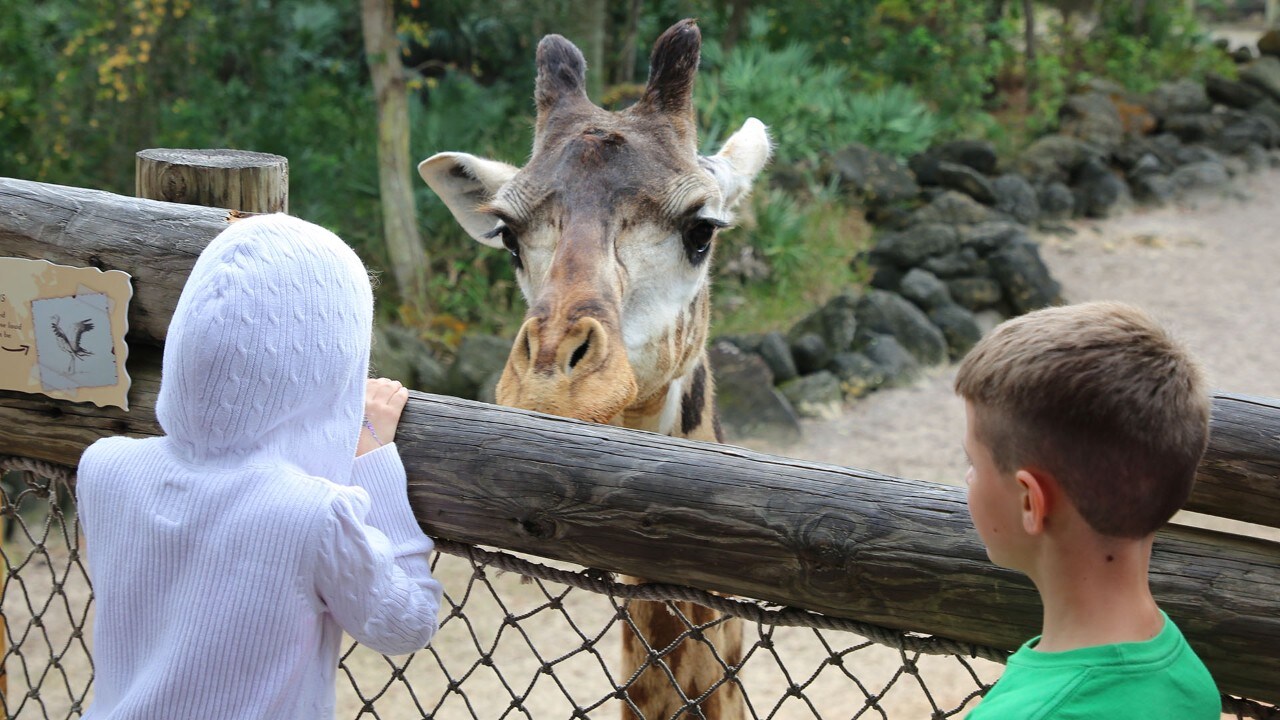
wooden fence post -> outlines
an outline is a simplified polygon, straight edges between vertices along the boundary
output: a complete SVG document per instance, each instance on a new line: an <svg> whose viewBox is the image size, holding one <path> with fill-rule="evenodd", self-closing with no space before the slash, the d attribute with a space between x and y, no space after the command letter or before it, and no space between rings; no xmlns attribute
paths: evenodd
<svg viewBox="0 0 1280 720"><path fill-rule="evenodd" d="M282 156L239 150L146 149L136 154L136 196L142 198L211 207L218 207L252 213L288 212L288 160Z"/></svg>

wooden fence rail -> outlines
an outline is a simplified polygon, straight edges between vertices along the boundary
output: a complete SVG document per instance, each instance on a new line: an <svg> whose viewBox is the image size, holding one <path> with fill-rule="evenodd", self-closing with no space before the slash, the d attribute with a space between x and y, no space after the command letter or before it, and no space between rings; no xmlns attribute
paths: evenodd
<svg viewBox="0 0 1280 720"><path fill-rule="evenodd" d="M992 566L968 520L963 489L601 426L415 392L405 413L397 439L410 476L410 499L423 526L437 537L509 549L666 582L688 584L965 641L1012 648L1039 628L1038 596L1024 576ZM146 321L131 328L131 343L158 343L194 255L223 226L225 213L0 178L0 253L130 271L139 287L130 314ZM1224 692L1280 703L1280 543L1202 530L1171 526L1158 539L1152 565L1152 589L1208 664ZM1192 507L1202 512L1276 525L1280 515L1280 402L1221 393L1215 397L1210 451L1202 467ZM111 433L155 434L154 405L159 376L159 348L135 347L130 353L131 411L77 405L19 393L0 393L0 451L74 465L86 444Z"/></svg>

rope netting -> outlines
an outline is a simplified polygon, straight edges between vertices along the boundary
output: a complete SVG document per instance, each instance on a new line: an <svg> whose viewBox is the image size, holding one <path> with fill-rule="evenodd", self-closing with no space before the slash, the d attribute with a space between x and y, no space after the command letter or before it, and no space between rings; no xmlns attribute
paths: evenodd
<svg viewBox="0 0 1280 720"><path fill-rule="evenodd" d="M446 590L439 631L430 648L405 657L386 657L352 643L341 657L338 690L338 718L529 718L619 718L625 709L642 718L631 691L645 667L653 666L670 679L680 670L672 661L681 642L705 645L718 679L688 695L673 686L677 707L669 718L702 718L702 702L730 683L739 689L748 719L763 720L802 718L961 718L1000 675L1006 652L745 599L724 597L688 587L620 582L609 573L441 540L431 566ZM5 583L3 591L5 676L0 692L7 718L76 718L92 700L92 595L74 509L72 470L27 459L0 456L3 496ZM662 602L681 630L669 646L643 647L647 661L641 668L623 668L621 646L622 628L635 625L630 610L639 602ZM729 617L739 618L745 632L741 661L727 662L706 637ZM1225 717L1280 719L1277 707L1223 695ZM684 612L692 603L719 611L717 618L700 622Z"/></svg>

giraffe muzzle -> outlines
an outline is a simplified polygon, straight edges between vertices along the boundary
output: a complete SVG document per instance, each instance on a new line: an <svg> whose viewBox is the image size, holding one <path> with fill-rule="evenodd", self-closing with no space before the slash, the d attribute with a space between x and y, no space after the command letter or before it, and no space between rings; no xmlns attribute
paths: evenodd
<svg viewBox="0 0 1280 720"><path fill-rule="evenodd" d="M593 317L580 317L575 320L563 320L529 317L522 326L516 338L497 389L496 398L499 404L599 423L608 423L636 399L636 381L618 333L609 331L605 324Z"/></svg>

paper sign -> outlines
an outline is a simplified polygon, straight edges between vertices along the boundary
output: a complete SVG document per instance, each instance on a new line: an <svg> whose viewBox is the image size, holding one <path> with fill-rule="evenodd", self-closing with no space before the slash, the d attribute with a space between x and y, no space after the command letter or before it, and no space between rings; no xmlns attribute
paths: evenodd
<svg viewBox="0 0 1280 720"><path fill-rule="evenodd" d="M128 410L127 394L131 383L125 366L128 352L124 339L127 329L127 307L132 295L131 277L127 273L58 265L42 260L0 257L0 389L44 394L57 399L93 403L99 406L114 405Z"/></svg>

